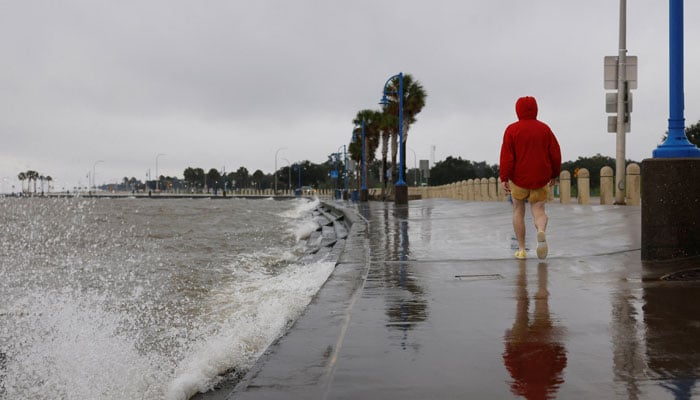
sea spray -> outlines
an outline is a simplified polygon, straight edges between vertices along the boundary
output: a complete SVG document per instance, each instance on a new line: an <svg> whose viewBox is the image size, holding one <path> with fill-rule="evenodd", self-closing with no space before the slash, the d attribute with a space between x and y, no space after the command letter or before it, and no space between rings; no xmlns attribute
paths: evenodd
<svg viewBox="0 0 700 400"><path fill-rule="evenodd" d="M0 399L30 398L35 399L69 398L74 399L182 398L214 385L223 371L246 369L298 317L334 268L332 263L321 261L304 264L297 262L304 251L298 240L313 227L311 213L319 202L302 199L283 201L228 199L219 201L142 199L82 199L0 198L0 263L0 351L2 355Z"/></svg>

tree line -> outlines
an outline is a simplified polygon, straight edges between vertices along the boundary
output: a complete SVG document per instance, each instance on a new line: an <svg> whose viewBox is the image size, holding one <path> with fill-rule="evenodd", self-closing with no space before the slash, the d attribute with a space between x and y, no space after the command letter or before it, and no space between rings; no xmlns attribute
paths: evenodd
<svg viewBox="0 0 700 400"><path fill-rule="evenodd" d="M248 189L271 189L275 187L275 175L279 190L291 190L301 186L310 186L321 189L345 188L344 173L346 166L343 158L332 152L324 163L317 164L307 161L282 167L269 175L258 169L251 174L245 166L228 173L212 168L207 171L201 168L187 167L183 173L183 179L161 175L158 179L143 183L133 178L124 178L121 188L128 191L138 187L153 191L157 186L161 189L200 191ZM389 95L389 102L380 110L361 109L352 121L354 125L353 137L348 146L347 185L350 190L360 188L361 163L362 159L361 128L363 121L365 126L365 157L367 164L367 186L389 191L398 176L398 169L391 166L397 165L398 148L398 94ZM467 160L460 157L448 156L445 160L437 162L429 171L430 178L416 178L422 173L416 168L403 171L406 182L409 186L425 183L437 186L471 179L495 177L499 176L499 165ZM404 147L409 129L424 106L427 95L421 84L408 73L404 78ZM605 166L616 168L615 159L598 153L593 156L583 157L562 163L562 170L574 171L581 168L589 169L591 188L598 188L600 183L599 170ZM686 136L691 143L700 147L700 121L686 128ZM41 179L35 171L20 172L20 180L31 180ZM381 160L375 157L381 143ZM399 82L390 82L390 87L394 88ZM332 171L336 171L338 178L333 178ZM44 177L49 183L52 177ZM628 159L625 163L637 162ZM389 147L392 155L389 160Z"/></svg>
<svg viewBox="0 0 700 400"><path fill-rule="evenodd" d="M17 177L20 182L21 186L21 192L25 192L24 185L24 181L27 180L27 186L26 191L29 192L33 180L33 193L37 193L37 181L41 181L40 190L42 194L44 191L44 182L47 182L49 192L51 189L51 183L54 179L50 176L46 176L36 171L32 170L27 170L29 171L20 172Z"/></svg>

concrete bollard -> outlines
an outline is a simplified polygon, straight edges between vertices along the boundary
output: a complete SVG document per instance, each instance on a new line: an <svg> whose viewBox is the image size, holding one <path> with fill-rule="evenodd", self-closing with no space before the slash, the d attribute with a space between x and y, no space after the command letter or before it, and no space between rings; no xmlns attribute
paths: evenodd
<svg viewBox="0 0 700 400"><path fill-rule="evenodd" d="M489 191L488 189L489 197L489 201L496 201L497 199L497 181L495 177L492 177L488 179L488 185Z"/></svg>
<svg viewBox="0 0 700 400"><path fill-rule="evenodd" d="M630 163L626 169L626 205L640 205L641 186L640 171L640 166L635 163Z"/></svg>
<svg viewBox="0 0 700 400"><path fill-rule="evenodd" d="M474 201L480 201L481 197L481 188L480 181L477 177L475 180L474 178Z"/></svg>
<svg viewBox="0 0 700 400"><path fill-rule="evenodd" d="M585 168L580 168L578 171L577 185L578 193L578 203L584 205L588 205L590 202L590 178L589 171Z"/></svg>
<svg viewBox="0 0 700 400"><path fill-rule="evenodd" d="M481 178L481 196L480 201L488 201L488 179L486 178Z"/></svg>
<svg viewBox="0 0 700 400"><path fill-rule="evenodd" d="M571 175L569 171L564 170L560 172L559 182L560 180L560 204L569 204L571 196Z"/></svg>
<svg viewBox="0 0 700 400"><path fill-rule="evenodd" d="M498 201L504 201L506 198L507 197L499 178L499 180L497 184L498 196Z"/></svg>
<svg viewBox="0 0 700 400"><path fill-rule="evenodd" d="M474 199L474 180L470 178L470 179L467 180L467 185L466 183L467 189L467 196L466 200L469 201L473 201Z"/></svg>
<svg viewBox="0 0 700 400"><path fill-rule="evenodd" d="M612 168L608 166L604 166L600 171L600 204L605 205L612 205L614 202L614 184L613 180L614 172Z"/></svg>

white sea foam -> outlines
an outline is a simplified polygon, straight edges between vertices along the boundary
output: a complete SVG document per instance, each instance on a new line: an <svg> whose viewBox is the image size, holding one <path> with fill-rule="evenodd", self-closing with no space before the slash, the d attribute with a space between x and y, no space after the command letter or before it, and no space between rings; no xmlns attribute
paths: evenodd
<svg viewBox="0 0 700 400"><path fill-rule="evenodd" d="M168 378L167 360L154 354L142 354L135 348L135 339L122 329L125 316L104 311L100 306L101 299L85 294L48 293L33 293L13 303L10 308L16 316L14 329L22 329L22 340L7 348L7 357L5 385L7 399L29 398L38 400L63 398L80 399L95 399L160 398L163 392L159 383Z"/></svg>
<svg viewBox="0 0 700 400"><path fill-rule="evenodd" d="M297 242L308 238L314 231L318 230L319 225L310 218L312 211L319 207L320 201L317 197L311 201L304 199L297 199L298 204L296 207L280 213L279 216L295 222L290 225L290 231L294 236Z"/></svg>
<svg viewBox="0 0 700 400"><path fill-rule="evenodd" d="M279 215L284 218L294 219L298 219L305 215L310 213L320 205L320 201L317 197L311 200L301 198L293 200L299 204L297 206L286 211L280 213Z"/></svg>
<svg viewBox="0 0 700 400"><path fill-rule="evenodd" d="M314 231L318 230L319 226L316 222L309 220L302 222L294 228L294 234L296 241L301 241L299 240L307 239Z"/></svg>
<svg viewBox="0 0 700 400"><path fill-rule="evenodd" d="M205 340L194 348L177 369L176 377L171 382L166 390L166 400L184 400L199 392L210 390L219 380L220 375L234 368L241 370L247 369L271 343L284 333L290 323L298 318L320 287L327 279L334 267L333 262L319 262L305 265L297 264L288 266L281 274L272 277L256 272L247 273L247 282L241 286L246 289L232 288L232 292L217 294L232 304L236 304L237 308L229 318L227 328L223 329L219 335Z"/></svg>

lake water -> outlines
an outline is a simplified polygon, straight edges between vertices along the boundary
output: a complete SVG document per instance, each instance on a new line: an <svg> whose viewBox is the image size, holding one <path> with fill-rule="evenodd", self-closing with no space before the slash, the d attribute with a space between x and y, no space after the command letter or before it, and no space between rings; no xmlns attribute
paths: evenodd
<svg viewBox="0 0 700 400"><path fill-rule="evenodd" d="M184 399L215 384L223 372L244 371L297 318L330 274L335 264L327 260L305 264L298 261L304 252L303 239L318 227L310 215L319 200L175 199L75 199L0 198L0 399Z"/></svg>

